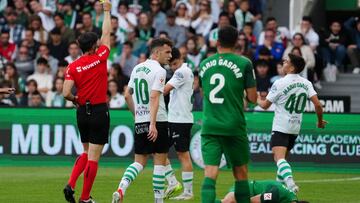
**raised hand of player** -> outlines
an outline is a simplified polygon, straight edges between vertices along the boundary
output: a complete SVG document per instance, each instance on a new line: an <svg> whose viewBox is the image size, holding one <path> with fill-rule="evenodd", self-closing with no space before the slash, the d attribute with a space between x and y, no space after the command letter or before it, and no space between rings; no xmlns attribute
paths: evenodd
<svg viewBox="0 0 360 203"><path fill-rule="evenodd" d="M101 0L99 1L102 5L103 3L103 10L106 11L110 11L111 9L111 4L110 0Z"/></svg>
<svg viewBox="0 0 360 203"><path fill-rule="evenodd" d="M322 120L322 121L317 123L317 127L319 128L323 128L321 129L325 128L325 126L328 122L324 120Z"/></svg>
<svg viewBox="0 0 360 203"><path fill-rule="evenodd" d="M156 125L152 124L150 124L149 131L148 135L147 136L150 141L155 142L157 138L158 132L156 128Z"/></svg>

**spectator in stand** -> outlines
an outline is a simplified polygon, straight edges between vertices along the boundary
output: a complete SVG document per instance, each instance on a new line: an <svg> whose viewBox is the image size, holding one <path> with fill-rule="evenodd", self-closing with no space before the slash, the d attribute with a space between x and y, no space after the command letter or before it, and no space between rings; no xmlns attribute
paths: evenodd
<svg viewBox="0 0 360 203"><path fill-rule="evenodd" d="M115 62L114 60L118 57L120 53L119 44L117 43L117 39L115 34L113 33L111 33L110 38L110 53L108 59L108 63L111 64Z"/></svg>
<svg viewBox="0 0 360 203"><path fill-rule="evenodd" d="M266 62L269 66L270 70L269 71L269 75L272 76L276 74L276 63L278 63L274 60L270 50L266 47L262 47L259 51L258 60L262 60L266 61Z"/></svg>
<svg viewBox="0 0 360 203"><path fill-rule="evenodd" d="M301 33L304 37L305 39L305 43L309 45L314 52L315 52L317 47L319 44L319 36L315 31L312 26L312 21L311 17L307 16L304 16L302 19L300 26L297 26L293 32L292 30L292 36L297 33Z"/></svg>
<svg viewBox="0 0 360 203"><path fill-rule="evenodd" d="M209 46L212 47L216 47L216 45L218 38L218 30L223 27L226 26L230 25L230 20L227 12L221 12L219 16L218 24L217 27L211 30L209 36Z"/></svg>
<svg viewBox="0 0 360 203"><path fill-rule="evenodd" d="M43 98L39 91L35 90L37 91L34 91L32 95L30 96L30 100L29 107L45 107L44 103Z"/></svg>
<svg viewBox="0 0 360 203"><path fill-rule="evenodd" d="M120 1L119 5L118 6L118 13L116 17L118 18L119 27L121 32L124 36L124 40L127 40L126 36L129 31L134 30L134 29L137 25L137 18L135 14L130 12L129 13L129 8L128 4L124 1Z"/></svg>
<svg viewBox="0 0 360 203"><path fill-rule="evenodd" d="M321 55L324 61L324 64L329 64L334 65L336 66L338 70L344 71L344 67L343 65L344 59L346 55L346 47L347 39L345 33L342 32L342 26L340 22L338 21L333 21L330 26L330 30L322 35L321 35L320 39L321 51Z"/></svg>
<svg viewBox="0 0 360 203"><path fill-rule="evenodd" d="M6 20L6 24L2 25L0 28L0 32L6 31L8 30L11 34L9 39L11 43L19 44L21 40L24 31L24 27L20 24L17 24L17 15L16 11L12 11L5 13Z"/></svg>
<svg viewBox="0 0 360 203"><path fill-rule="evenodd" d="M60 13L56 13L54 16L55 26L57 28L61 31L61 38L64 43L68 44L73 41L75 40L75 32L70 28L65 25L64 19L64 15Z"/></svg>
<svg viewBox="0 0 360 203"><path fill-rule="evenodd" d="M255 23L256 20L252 13L249 10L250 7L249 2L248 0L244 0L240 2L240 4L239 9L236 10L235 15L236 20L237 24L237 28L238 30L242 30L245 23L250 22Z"/></svg>
<svg viewBox="0 0 360 203"><path fill-rule="evenodd" d="M229 2L228 0L227 8L226 10L228 13L230 21L230 23L233 27L237 27L237 23L235 15L236 10L237 12L238 7L235 1L234 0L230 0Z"/></svg>
<svg viewBox="0 0 360 203"><path fill-rule="evenodd" d="M136 36L139 40L148 45L154 37L155 35L155 29L152 27L149 15L146 13L145 12L141 12L139 15L139 22L137 27L135 28Z"/></svg>
<svg viewBox="0 0 360 203"><path fill-rule="evenodd" d="M160 2L159 0L151 0L150 7L151 11L150 12L151 17L153 20L153 27L158 29L158 28L162 26L167 19L165 14L161 11Z"/></svg>
<svg viewBox="0 0 360 203"><path fill-rule="evenodd" d="M315 67L315 58L313 50L309 46L305 44L305 40L304 36L300 33L295 33L293 36L292 40L292 44L291 44L288 46L283 54L283 59L285 59L294 47L299 48L305 61L305 66L304 70L300 73L301 76L305 78L308 78L308 70L313 70Z"/></svg>
<svg viewBox="0 0 360 203"><path fill-rule="evenodd" d="M271 54L276 62L280 61L282 58L284 50L282 43L276 42L275 39L275 33L273 30L269 29L265 31L265 37L264 44L257 47L255 55L255 59L258 59L259 57L259 50L263 48L264 47L268 48L271 52Z"/></svg>
<svg viewBox="0 0 360 203"><path fill-rule="evenodd" d="M49 35L49 34L44 28L42 24L41 18L40 17L36 15L32 15L29 19L30 23L29 28L34 31L34 40L35 40L41 43L48 43Z"/></svg>
<svg viewBox="0 0 360 203"><path fill-rule="evenodd" d="M249 48L255 51L255 50L257 46L257 41L256 37L253 33L253 23L245 23L244 27L243 28L243 33L244 33L246 37L248 42Z"/></svg>
<svg viewBox="0 0 360 203"><path fill-rule="evenodd" d="M26 40L28 44L27 45L29 49L29 54L32 59L35 59L40 46L40 42L36 41L34 38L34 31L30 29L26 29L25 31L25 35L24 40Z"/></svg>
<svg viewBox="0 0 360 203"><path fill-rule="evenodd" d="M16 94L4 94L2 93L1 103L5 104L9 106L17 106L18 104L17 99L15 95ZM14 88L11 83L10 81L6 80L4 81L2 81L2 83L1 88L8 89Z"/></svg>
<svg viewBox="0 0 360 203"><path fill-rule="evenodd" d="M101 5L100 1L95 1L94 6L93 5L94 10L91 11L91 12L93 23L96 27L100 29L102 26L104 18L104 14L102 9L102 5Z"/></svg>
<svg viewBox="0 0 360 203"><path fill-rule="evenodd" d="M160 32L165 32L167 33L169 38L174 42L175 46L176 47L180 47L186 40L186 29L183 27L179 26L175 24L176 13L174 11L170 10L167 13L166 23L162 23L159 27L156 27L156 32L155 36L159 36Z"/></svg>
<svg viewBox="0 0 360 203"><path fill-rule="evenodd" d="M24 80L26 80L27 77L34 72L34 62L32 58L31 58L29 54L28 47L24 46L20 46L20 47L18 50L16 57L14 61L15 65L16 66L20 77Z"/></svg>
<svg viewBox="0 0 360 203"><path fill-rule="evenodd" d="M95 26L93 24L91 14L92 13L86 12L82 14L82 23L77 26L76 35L76 37L80 36L82 33L89 32L93 32L97 34L99 36L101 36L101 30Z"/></svg>
<svg viewBox="0 0 360 203"><path fill-rule="evenodd" d="M81 18L77 11L73 9L75 6L72 0L64 0L62 4L62 9L59 11L62 12L64 15L64 20L66 27L70 27L69 28L74 30L75 29L77 24L81 22Z"/></svg>
<svg viewBox="0 0 360 203"><path fill-rule="evenodd" d="M9 42L10 36L10 30L4 30L6 29L2 30L1 29L0 42L0 55L6 59L8 61L13 61L14 57L15 59L16 49L16 45L13 43Z"/></svg>
<svg viewBox="0 0 360 203"><path fill-rule="evenodd" d="M202 36L195 36L190 38L186 41L187 53L187 61L190 61L190 64L194 64L195 68L193 71L197 69L200 63L204 57L206 53L207 48L206 44L204 44Z"/></svg>
<svg viewBox="0 0 360 203"><path fill-rule="evenodd" d="M80 57L81 53L78 43L75 41L74 41L70 43L68 47L68 51L69 55L68 56L63 59L66 60L69 64L76 60Z"/></svg>
<svg viewBox="0 0 360 203"><path fill-rule="evenodd" d="M268 92L269 88L271 87L269 71L269 65L264 60L260 60L258 61L257 61L255 66L256 74L257 90L260 92L264 91Z"/></svg>
<svg viewBox="0 0 360 203"><path fill-rule="evenodd" d="M194 72L194 76L193 91L194 89L193 96L194 99L193 104L193 111L201 111L203 106L202 107L203 99L202 94L200 86L200 82L198 70Z"/></svg>
<svg viewBox="0 0 360 203"><path fill-rule="evenodd" d="M201 0L199 4L199 11L194 15L192 19L191 26L195 31L196 34L198 35L202 35L203 37L207 37L209 33L214 22L211 15L211 5L209 1L207 0Z"/></svg>
<svg viewBox="0 0 360 203"><path fill-rule="evenodd" d="M11 87L15 88L15 93L18 98L22 95L21 94L25 89L25 80L24 80L20 77L19 76L16 67L14 63L7 63L5 67L4 79L10 82L11 86L10 84Z"/></svg>
<svg viewBox="0 0 360 203"><path fill-rule="evenodd" d="M14 0L15 11L17 14L16 24L19 24L23 26L23 27L27 26L29 21L28 20L30 13L27 7L26 6L26 2L23 0Z"/></svg>
<svg viewBox="0 0 360 203"><path fill-rule="evenodd" d="M34 80L37 82L37 89L45 99L47 94L52 88L53 82L53 76L48 72L50 72L48 63L46 59L44 58L39 58L36 62L36 70L34 74L30 75L27 79L28 81L33 79Z"/></svg>
<svg viewBox="0 0 360 203"><path fill-rule="evenodd" d="M351 18L345 22L344 26L348 31L351 37L351 41L350 44L347 49L347 53L354 69L353 68L353 73L355 74L359 74L360 72L360 17L356 17L358 18Z"/></svg>
<svg viewBox="0 0 360 203"><path fill-rule="evenodd" d="M36 60L41 57L46 59L47 60L50 67L50 71L52 75L55 75L58 69L58 66L59 60L52 56L50 53L49 49L46 44L41 44L39 48L38 54L35 60Z"/></svg>
<svg viewBox="0 0 360 203"><path fill-rule="evenodd" d="M126 104L124 95L120 94L119 91L118 83L114 80L110 80L108 83L108 90L110 93L110 98L109 107L112 108L125 108L126 106ZM121 89L120 91L122 91Z"/></svg>
<svg viewBox="0 0 360 203"><path fill-rule="evenodd" d="M237 42L236 43L235 49L235 53L239 55L242 55L250 59L250 61L253 57L253 53L254 53L252 49L250 48L248 39L247 39L245 34L241 32L242 33L239 33Z"/></svg>
<svg viewBox="0 0 360 203"><path fill-rule="evenodd" d="M137 64L138 60L138 57L137 57L132 54L133 44L132 42L128 41L126 41L123 45L123 47L121 55L113 61L119 61L119 63L122 68L123 73L126 77L130 78L131 73L133 69Z"/></svg>
<svg viewBox="0 0 360 203"><path fill-rule="evenodd" d="M64 60L60 60L62 61L59 61L58 66L58 68L55 75L55 78L60 77L60 78L64 78L65 72L68 65L68 62Z"/></svg>
<svg viewBox="0 0 360 203"><path fill-rule="evenodd" d="M118 85L119 91L120 92L124 91L126 86L127 86L129 80L130 79L123 75L122 69L120 65L116 63L112 64L110 69L109 72L108 81L113 80L117 81Z"/></svg>
<svg viewBox="0 0 360 203"><path fill-rule="evenodd" d="M48 47L50 51L50 55L54 56L55 58L59 60L59 61L64 59L68 54L67 49L68 48L67 44L63 41L61 39L61 32L59 28L54 28L50 33L50 37L51 39L48 45ZM63 51L58 51L61 50Z"/></svg>
<svg viewBox="0 0 360 203"><path fill-rule="evenodd" d="M73 106L71 102L65 100L62 94L64 79L65 78L61 78L57 77L59 78L55 78L53 86L52 91L48 92L48 93L45 99L45 103L47 107L69 107Z"/></svg>
<svg viewBox="0 0 360 203"><path fill-rule="evenodd" d="M113 32L116 36L116 42L121 44L125 41L125 37L126 37L123 33L119 27L119 25L118 18L115 16L111 16L111 20L112 34Z"/></svg>
<svg viewBox="0 0 360 203"><path fill-rule="evenodd" d="M275 17L269 17L266 19L265 30L267 30L269 29L274 31L275 35L275 41L279 43L282 43L284 47L287 47L287 44L288 42L291 38L288 28L278 26L277 21ZM258 45L262 45L264 43L265 39L265 31L262 31L259 37L258 41Z"/></svg>
<svg viewBox="0 0 360 203"><path fill-rule="evenodd" d="M276 65L277 75L276 75L272 77L271 77L270 81L272 85L276 80L277 80L284 77L285 75L284 69L283 68L283 64L282 62L278 62Z"/></svg>
<svg viewBox="0 0 360 203"><path fill-rule="evenodd" d="M31 0L30 3L31 10L37 15L41 18L42 24L44 28L47 32L50 32L55 26L55 25L52 14L53 16L54 12L55 14L56 8L55 0L41 0L40 2L37 0Z"/></svg>
<svg viewBox="0 0 360 203"><path fill-rule="evenodd" d="M178 1L176 4L175 8L176 12L176 16L175 23L180 26L182 26L186 28L189 28L191 23L191 19L190 14L188 7L189 7L188 3L184 1Z"/></svg>
<svg viewBox="0 0 360 203"><path fill-rule="evenodd" d="M26 84L26 91L24 91L21 98L20 99L20 105L23 106L30 106L31 98L32 94L36 91L37 91L37 82L34 80L28 80Z"/></svg>

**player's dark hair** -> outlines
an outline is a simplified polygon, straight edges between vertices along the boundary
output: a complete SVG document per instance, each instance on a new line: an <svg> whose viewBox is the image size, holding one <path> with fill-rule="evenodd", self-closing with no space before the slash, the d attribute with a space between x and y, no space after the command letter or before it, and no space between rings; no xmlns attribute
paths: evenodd
<svg viewBox="0 0 360 203"><path fill-rule="evenodd" d="M176 59L180 59L181 58L181 54L178 48L173 47L172 49L172 53L170 54L172 54L172 58L170 59L170 63L176 60Z"/></svg>
<svg viewBox="0 0 360 203"><path fill-rule="evenodd" d="M78 41L79 46L83 53L90 51L96 44L98 40L98 35L96 33L92 32L87 32L85 33L80 35L77 41Z"/></svg>
<svg viewBox="0 0 360 203"><path fill-rule="evenodd" d="M293 65L295 69L295 73L297 73L297 74L303 71L303 70L305 66L305 60L301 57L290 53L289 55L288 53L288 56L292 65Z"/></svg>
<svg viewBox="0 0 360 203"><path fill-rule="evenodd" d="M238 36L238 32L236 28L232 26L226 26L222 28L221 27L218 33L218 40L220 44L221 47L228 48L232 48L235 46Z"/></svg>
<svg viewBox="0 0 360 203"><path fill-rule="evenodd" d="M152 52L155 48L164 46L165 45L169 45L167 46L173 47L173 42L170 40L166 38L158 38L156 39L155 39L151 42L150 47L150 51Z"/></svg>

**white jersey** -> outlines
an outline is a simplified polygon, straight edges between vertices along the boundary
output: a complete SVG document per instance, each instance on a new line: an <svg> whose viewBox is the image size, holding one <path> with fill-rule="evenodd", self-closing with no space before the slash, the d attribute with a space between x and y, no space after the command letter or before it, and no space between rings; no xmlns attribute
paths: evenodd
<svg viewBox="0 0 360 203"><path fill-rule="evenodd" d="M302 119L302 114L306 105L307 99L317 94L315 91L311 82L297 74L289 74L284 77L278 80L273 84L269 93L266 98L275 105L275 113L273 122L272 131L278 131L283 133L292 134L298 134L300 130Z"/></svg>
<svg viewBox="0 0 360 203"><path fill-rule="evenodd" d="M163 92L165 84L166 74L166 70L162 68L158 62L154 60L149 59L135 66L131 74L128 86L133 89L133 93L132 97L134 102L135 122L136 123L150 122L150 96L152 90ZM159 108L157 113L157 117L156 121L162 122L167 120L167 114L164 99L162 94L159 99Z"/></svg>
<svg viewBox="0 0 360 203"><path fill-rule="evenodd" d="M192 103L191 101L193 93L193 86L194 78L193 74L191 70L184 62L181 67L175 71L174 75L167 83L175 88L170 92L170 95L168 121L174 123L193 123L192 107Z"/></svg>

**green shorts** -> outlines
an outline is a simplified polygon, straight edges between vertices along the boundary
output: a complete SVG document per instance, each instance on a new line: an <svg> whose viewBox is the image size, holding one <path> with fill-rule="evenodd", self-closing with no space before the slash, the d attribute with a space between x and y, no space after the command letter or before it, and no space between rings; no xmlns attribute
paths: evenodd
<svg viewBox="0 0 360 203"><path fill-rule="evenodd" d="M228 167L241 166L247 164L249 161L250 153L249 148L249 144L247 136L228 136L206 135L201 135L201 146L202 154L204 161L205 165L219 166L221 159L223 152L227 162Z"/></svg>

